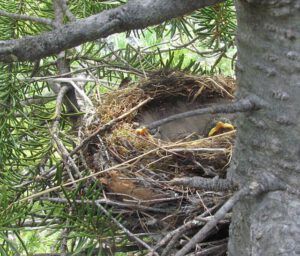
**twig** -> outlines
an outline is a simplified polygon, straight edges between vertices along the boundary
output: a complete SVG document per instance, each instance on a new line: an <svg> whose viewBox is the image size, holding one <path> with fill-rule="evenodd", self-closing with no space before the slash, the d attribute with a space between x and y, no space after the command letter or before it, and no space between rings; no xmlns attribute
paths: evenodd
<svg viewBox="0 0 300 256"><path fill-rule="evenodd" d="M261 179L260 183L256 182L252 182L248 185L244 187L234 194L216 213L213 217L185 246L174 255L177 256L183 256L187 254L192 248L196 246L196 244L204 240L212 229L215 228L219 221L225 217L226 213L230 211L236 203L246 196L250 195L255 196L265 192L280 190L284 190L287 188L279 180L271 175L268 176L260 177Z"/></svg>
<svg viewBox="0 0 300 256"><path fill-rule="evenodd" d="M58 130L59 123L61 119L62 108L63 100L64 97L70 88L67 86L62 86L58 94L56 104L55 117L53 125L51 131L52 137L54 141L57 146L58 150L61 155L67 171L69 176L74 183L75 180L69 167L68 161L69 162L70 162L72 166L78 177L82 177L79 170L74 161L69 155L69 153L60 139L58 133L59 135L59 128Z"/></svg>
<svg viewBox="0 0 300 256"><path fill-rule="evenodd" d="M74 127L78 124L78 120L79 116L74 113L77 113L80 109L74 88L70 85L62 82L61 86L67 86L70 88L68 91L64 100L64 103L67 109L67 113L70 114L70 119ZM64 24L64 13L62 8L60 4L60 0L53 0L53 6L54 10L55 18L54 20L57 28L60 29ZM58 69L58 73L61 74L65 73L70 71L70 65L71 64L66 61L66 53L67 52L63 51L57 54L57 60L56 64Z"/></svg>
<svg viewBox="0 0 300 256"><path fill-rule="evenodd" d="M235 97L230 93L223 87L218 84L215 80L210 77L207 77L207 80L213 82L211 83L215 85L215 87L216 87L226 94L229 98L233 99Z"/></svg>
<svg viewBox="0 0 300 256"><path fill-rule="evenodd" d="M170 213L171 210L168 210L157 208L146 206L145 206L138 204L132 204L120 202L113 201L107 198L103 198L105 199L99 199L94 201L90 200L72 200L72 202L74 202L77 204L88 204L93 205L97 202L99 204L103 204L111 206L116 206L122 208L127 208L145 211L148 211L162 213ZM55 203L69 203L68 199L58 198L42 197L37 200L46 201L47 201Z"/></svg>
<svg viewBox="0 0 300 256"><path fill-rule="evenodd" d="M39 81L39 79L42 79L44 81L49 81L59 83L63 82L68 83L72 82L70 81L77 82L95 82L95 80L94 79L79 77L65 77L53 78L49 77L51 78L36 77L34 81Z"/></svg>
<svg viewBox="0 0 300 256"><path fill-rule="evenodd" d="M185 223L179 227L165 235L164 238L159 241L153 249L155 251L156 251L161 247L165 245L165 244L176 236L177 238L180 237L176 235L181 234L183 234L185 231L204 224L203 221L196 220L199 218L205 217L206 215L220 206L220 204L218 204L213 207L209 209L204 212L199 216L198 216L192 220ZM152 256L153 251L147 254L147 256Z"/></svg>
<svg viewBox="0 0 300 256"><path fill-rule="evenodd" d="M212 179L199 177L195 176L197 177L191 177L175 178L169 182L173 185L184 185L190 187L207 190L218 191L226 191L237 188L237 185L232 182L231 180L225 179L214 178Z"/></svg>
<svg viewBox="0 0 300 256"><path fill-rule="evenodd" d="M73 22L76 21L76 18L70 10L67 5L67 1L65 0L60 0L60 5L63 11L69 20L69 21Z"/></svg>
<svg viewBox="0 0 300 256"><path fill-rule="evenodd" d="M75 80L70 80L69 82L74 88L81 97L94 109L93 103L92 102L82 89L80 89L74 81Z"/></svg>
<svg viewBox="0 0 300 256"><path fill-rule="evenodd" d="M59 92L57 96L56 102L55 117L54 122L52 128L52 132L55 134L57 134L58 130L58 126L61 118L62 109L63 99L69 89L70 88L66 86L62 86L59 91Z"/></svg>
<svg viewBox="0 0 300 256"><path fill-rule="evenodd" d="M16 203L18 203L34 199L50 192L52 192L61 189L62 187L66 187L80 182L91 178L99 176L99 175L107 172L113 170L119 169L125 166L130 163L138 160L152 153L157 151L157 148L155 148L138 156L121 163L110 167L102 171L96 172L81 178L77 179L77 180L61 184L61 185L50 188L40 192L38 192L29 196L23 198L19 200L14 202L11 206Z"/></svg>
<svg viewBox="0 0 300 256"><path fill-rule="evenodd" d="M199 256L216 255L223 255L227 250L227 242L222 243L224 244L217 245L210 248L204 249L199 252L197 252L187 255L188 256Z"/></svg>
<svg viewBox="0 0 300 256"><path fill-rule="evenodd" d="M201 222L196 223L196 222L194 223L190 223L190 225L186 225L182 226L182 229L177 232L172 238L167 245L161 254L161 256L167 256L176 243L177 241L181 236L184 233L188 230L199 225L200 225Z"/></svg>
<svg viewBox="0 0 300 256"><path fill-rule="evenodd" d="M180 152L184 151L189 152L195 152L195 151L199 153L226 153L227 149L225 148L176 148L172 149L169 149L170 152Z"/></svg>
<svg viewBox="0 0 300 256"><path fill-rule="evenodd" d="M56 98L58 96L52 93L49 93L41 96L39 96L28 98L20 102L21 105L24 106L32 105L33 104L38 105L42 105L47 103L51 101Z"/></svg>
<svg viewBox="0 0 300 256"><path fill-rule="evenodd" d="M95 201L95 205L99 208L100 208L103 213L108 217L120 228L128 235L128 237L135 241L139 244L143 246L145 248L151 251L152 251L152 248L146 243L142 240L136 236L121 224L117 219L112 216L111 215L102 205L96 202Z"/></svg>
<svg viewBox="0 0 300 256"><path fill-rule="evenodd" d="M153 122L146 126L149 129L153 129L158 127L162 125L173 121L176 120L199 115L207 114L230 113L244 112L261 109L263 106L262 100L258 99L258 97L253 96L249 96L249 97L242 99L232 103L216 105L185 112L183 113L172 115L166 118Z"/></svg>
<svg viewBox="0 0 300 256"><path fill-rule="evenodd" d="M37 17L30 16L21 14L10 13L3 10L0 10L0 16L3 16L17 20L30 21L44 24L48 25L52 27L55 27L55 22L52 20L47 18Z"/></svg>
<svg viewBox="0 0 300 256"><path fill-rule="evenodd" d="M192 44L202 37L204 36L200 35L198 36L197 36L188 42L184 44L180 45L178 45L172 44L172 41L170 42L171 46L175 47L173 48L178 48L180 49L185 48L190 45Z"/></svg>
<svg viewBox="0 0 300 256"><path fill-rule="evenodd" d="M65 164L66 169L69 176L72 182L76 181L75 180L69 167L69 161L72 166L78 177L82 177L79 170L74 161L69 155L68 151L62 142L59 137L59 129L58 129L61 118L62 106L64 98L68 97L73 90L74 96L75 94L74 89L68 85L62 84L60 89L58 93L56 105L55 118L52 128L51 133L60 153ZM57 27L61 27L63 23L63 14L62 9L59 5L58 0L54 0L53 2L55 17L55 23ZM58 61L58 69L59 73L63 73L69 69L69 65L66 61L64 57L65 57L65 52L61 52L61 53L57 55ZM68 99L73 103L77 103L76 97L75 95L75 99ZM69 111L70 107L73 108L70 104L66 104Z"/></svg>
<svg viewBox="0 0 300 256"><path fill-rule="evenodd" d="M61 240L62 238L60 249L61 247L61 254L62 256L66 256L68 252L68 244L67 246L68 240L68 235L70 231L67 227L63 229L61 235ZM70 225L69 224L69 219L67 219L67 223L66 226Z"/></svg>
<svg viewBox="0 0 300 256"><path fill-rule="evenodd" d="M58 75L53 75L41 77L35 77L23 79L25 81L30 83L42 81L51 81L55 78L60 79L63 77L65 77L69 76L73 74L82 73L88 70L92 70L96 69L101 68L115 67L115 69L109 69L112 70L116 70L116 68L120 68L116 71L123 72L132 73L138 76L142 76L141 75L132 71L133 72L129 72L126 68L127 67L118 66L106 63L105 64L101 64L89 67L80 68L76 70L68 72L63 73ZM82 78L72 78L73 81L81 81L85 80L86 82L86 79Z"/></svg>

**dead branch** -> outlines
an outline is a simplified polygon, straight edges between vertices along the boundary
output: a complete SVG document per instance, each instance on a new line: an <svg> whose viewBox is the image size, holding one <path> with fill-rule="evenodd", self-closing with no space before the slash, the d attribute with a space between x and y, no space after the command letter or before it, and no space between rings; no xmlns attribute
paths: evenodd
<svg viewBox="0 0 300 256"><path fill-rule="evenodd" d="M158 127L162 125L173 121L176 120L185 118L199 115L210 114L229 113L246 112L256 110L260 110L258 109L262 108L262 104L261 100L256 97L249 96L249 97L242 99L239 100L235 102L226 104L214 105L204 108L200 108L195 110L189 111L182 113L173 115L163 119L153 122L145 127L149 129L153 129Z"/></svg>
<svg viewBox="0 0 300 256"><path fill-rule="evenodd" d="M65 228L63 229L61 233L61 244L60 248L61 250L61 254L62 256L66 256L68 252L68 238L70 231L70 229L68 227L70 225L69 222L69 220L66 221L66 225L67 227Z"/></svg>
<svg viewBox="0 0 300 256"><path fill-rule="evenodd" d="M76 173L78 177L82 177L78 168L74 161L69 155L68 151L62 142L59 137L59 129L58 129L61 118L62 106L65 97L69 96L69 100L73 101L71 105L69 101L67 104L68 112L74 108L72 104L76 105L77 101L76 97L71 97L75 94L73 88L66 84L62 83L61 87L58 94L57 98L55 114L55 119L52 128L51 133L54 140L65 164L65 167L70 178L74 182L75 180L73 176L72 172L68 164L71 163L72 168ZM53 1L55 17L55 23L57 27L62 26L63 22L63 13L62 9L59 4L58 0ZM65 52L61 52L58 56L58 67L59 73L63 73L70 68L69 67L65 59Z"/></svg>
<svg viewBox="0 0 300 256"><path fill-rule="evenodd" d="M176 178L169 182L173 185L182 185L194 188L212 191L225 191L232 190L237 188L237 185L230 180L226 179L220 179L216 177L212 179L199 177L195 176L197 177L190 177Z"/></svg>
<svg viewBox="0 0 300 256"><path fill-rule="evenodd" d="M63 100L65 96L70 88L67 86L62 86L58 94L56 104L55 117L51 132L52 137L56 145L65 165L65 167L71 180L74 182L75 180L69 167L69 161L71 164L72 168L76 173L78 177L82 177L79 170L74 161L69 155L69 153L62 142L59 137L59 129L58 129L61 118Z"/></svg>
<svg viewBox="0 0 300 256"><path fill-rule="evenodd" d="M152 248L146 243L141 239L136 236L120 223L117 219L112 216L111 215L102 205L96 202L95 201L95 205L99 208L100 208L102 212L118 226L123 232L127 234L130 239L135 241L140 245L141 245L145 248L151 251L152 251ZM159 255L157 254L156 254L157 256Z"/></svg>
<svg viewBox="0 0 300 256"><path fill-rule="evenodd" d="M187 255L188 256L199 256L216 255L223 255L227 250L227 242L226 240L223 244L217 245L207 249L204 249L199 252L195 252L191 254Z"/></svg>
<svg viewBox="0 0 300 256"><path fill-rule="evenodd" d="M75 90L72 86L72 85L66 83L62 83L61 86L67 86L69 89L64 100L64 103L67 109L67 114L71 114L70 118L71 122L72 120L73 126L76 126L78 122L78 116L74 113L77 113L80 108L77 99L76 95ZM55 20L54 21L58 29L62 28L64 24L64 13L62 8L60 4L60 0L54 0L53 3L54 12L55 16ZM70 71L70 65L66 60L66 53L67 52L63 51L58 53L57 58L57 67L59 74L61 74L66 73Z"/></svg>
<svg viewBox="0 0 300 256"><path fill-rule="evenodd" d="M37 97L39 96L28 98L20 102L21 105L24 106L28 106L33 104L38 105L42 105L47 103L51 101L56 98L57 98L57 95L52 93L49 93L44 95Z"/></svg>
<svg viewBox="0 0 300 256"><path fill-rule="evenodd" d="M62 86L59 91L58 96L57 94L56 104L55 115L54 122L52 128L52 133L56 134L58 129L59 121L60 123L62 110L63 99L69 89L69 87L67 86Z"/></svg>
<svg viewBox="0 0 300 256"><path fill-rule="evenodd" d="M179 238L180 236L179 234L183 235L186 231L198 226L200 226L206 224L202 221L197 220L204 217L208 214L218 208L221 204L222 203L220 203L216 205L209 209L208 209L199 216L198 216L192 220L187 222L175 229L165 235L156 245L153 249L154 251L149 252L147 255L148 256L153 256L153 252L158 250L160 248L165 245L171 240L173 240L174 237Z"/></svg>
<svg viewBox="0 0 300 256"><path fill-rule="evenodd" d="M216 227L216 226L220 220L224 219L225 215L232 209L234 205L246 196L256 196L262 193L269 192L269 191L286 190L286 186L281 183L277 178L271 175L267 175L269 176L264 176L260 177L260 183L256 182L252 182L248 185L244 187L234 194L216 213L213 217L194 237L180 250L174 256L183 256L187 254L192 248L196 246L196 244L204 240L212 229Z"/></svg>
<svg viewBox="0 0 300 256"><path fill-rule="evenodd" d="M94 201L90 200L75 200L71 201L77 204L86 204L93 205L97 202L98 204L102 204L110 206L116 206L122 208L128 208L143 211L148 211L162 213L169 213L173 211L159 208L145 206L138 204L127 203L114 201L107 198L103 198L105 199L99 199ZM70 202L67 199L59 198L42 197L37 200L43 201L47 201L55 203L63 203L65 204Z"/></svg>

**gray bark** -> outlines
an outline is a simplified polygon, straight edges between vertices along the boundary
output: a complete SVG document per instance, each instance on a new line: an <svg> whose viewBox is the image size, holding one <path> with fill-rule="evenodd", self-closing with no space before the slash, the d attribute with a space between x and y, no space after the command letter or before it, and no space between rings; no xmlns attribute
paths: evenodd
<svg viewBox="0 0 300 256"><path fill-rule="evenodd" d="M67 83L61 83L61 87L67 86L68 90L65 96L64 103L67 109L67 113L70 114L70 119L72 122L74 127L76 127L79 117L73 114L77 113L80 109L76 96L75 90L72 85L71 85ZM71 71L70 66L70 64L66 58L65 53L66 52L62 52L58 54L57 59L57 66L59 74L63 74L68 73ZM60 27L63 25L63 21L64 15L63 11L58 0L54 0L53 3L54 10L55 16L55 21L56 27Z"/></svg>
<svg viewBox="0 0 300 256"><path fill-rule="evenodd" d="M256 95L266 101L269 107L265 109L244 115L238 120L238 139L234 156L234 164L229 173L231 178L243 184L252 180L259 180L261 175L272 174L293 188L299 188L300 182L300 90L300 0L275 1L271 0L260 1L256 0L237 0L236 4L238 17L238 34L237 38L238 50L237 76L239 87L238 97L242 98L250 93ZM256 198L249 198L241 202L234 208L230 230L229 255L241 256L246 255L300 255L300 200L294 195L284 192L268 192Z"/></svg>
<svg viewBox="0 0 300 256"><path fill-rule="evenodd" d="M158 24L170 19L184 15L202 7L216 4L225 0L130 0L128 3L117 8L105 11L87 18L73 22L41 35L14 40L0 41L0 61L4 62L23 61L33 61L50 55L57 54L62 51L99 38L103 38L115 33L123 32L134 29L139 29Z"/></svg>

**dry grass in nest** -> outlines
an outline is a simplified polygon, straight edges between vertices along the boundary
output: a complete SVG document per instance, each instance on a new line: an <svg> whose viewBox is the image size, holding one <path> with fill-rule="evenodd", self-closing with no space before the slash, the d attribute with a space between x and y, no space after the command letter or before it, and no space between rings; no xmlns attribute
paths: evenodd
<svg viewBox="0 0 300 256"><path fill-rule="evenodd" d="M147 79L141 81L136 87L132 87L105 94L97 112L103 124L129 110L140 102L150 96L155 102L180 97L186 98L190 101L195 101L198 97L207 98L224 98L233 99L233 95L235 90L235 82L233 78L221 76L196 76L173 71L166 74L159 72L154 73ZM134 115L131 120L127 118L127 122L132 121L134 117Z"/></svg>
<svg viewBox="0 0 300 256"><path fill-rule="evenodd" d="M104 174L100 180L106 187L105 196L111 199L128 205L122 215L126 220L127 225L131 230L140 231L159 232L162 228L166 231L171 230L205 211L209 208L215 209L217 204L228 194L203 191L175 186L169 183L173 178L187 176L213 177L215 175L226 178L226 169L230 162L235 134L235 130L204 139L195 134L174 142L160 140L147 133L143 136L136 133L135 117L137 112L117 124L102 137L110 159L110 163L121 163L133 158L137 160L120 168ZM101 120L100 126L128 111L146 98L151 97L153 102L158 102L177 97L184 97L191 101L209 98L223 98L232 99L236 84L232 78L217 76L210 77L206 76L198 77L177 72L161 73L153 73L149 79L140 82L139 86L124 89L111 93L106 94L98 108L98 113ZM122 207L115 206L113 212L122 212ZM155 225L151 224L154 220L159 220ZM93 145L100 143L95 139ZM138 112L142 113L143 109Z"/></svg>
<svg viewBox="0 0 300 256"><path fill-rule="evenodd" d="M186 97L191 101L194 100L201 95L207 97L224 97L232 99L235 88L235 81L231 77L217 76L200 76L190 75L180 72L170 72L165 73L159 72L153 74L148 80L142 81L140 86L144 91L148 95L152 97L157 100L162 100L166 99L170 97L175 97L179 96Z"/></svg>

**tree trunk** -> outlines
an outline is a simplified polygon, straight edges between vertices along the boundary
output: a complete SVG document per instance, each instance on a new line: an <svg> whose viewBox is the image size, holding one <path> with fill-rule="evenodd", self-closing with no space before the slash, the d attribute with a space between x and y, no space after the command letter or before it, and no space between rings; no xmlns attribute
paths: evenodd
<svg viewBox="0 0 300 256"><path fill-rule="evenodd" d="M239 87L238 98L250 94L255 94L264 100L269 105L266 109L241 116L238 123L238 137L233 164L229 174L234 179L243 182L259 179L263 174L272 174L294 188L300 188L300 68L300 0L238 0L236 3L238 19L238 34L237 38L238 50L237 76ZM233 211L232 222L230 231L229 254L238 256L245 255L300 255L300 201L297 196L284 192L268 192L258 197L246 199L238 204Z"/></svg>

